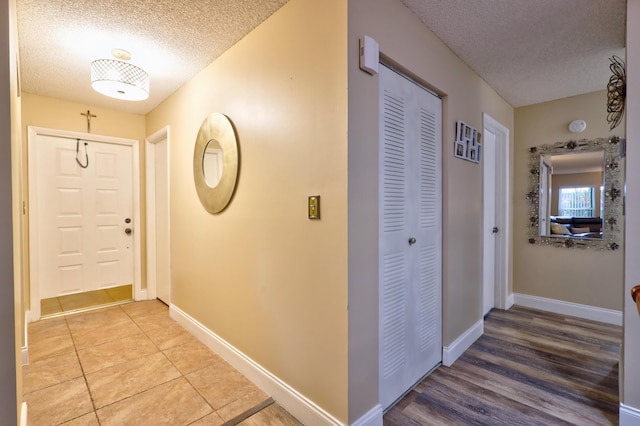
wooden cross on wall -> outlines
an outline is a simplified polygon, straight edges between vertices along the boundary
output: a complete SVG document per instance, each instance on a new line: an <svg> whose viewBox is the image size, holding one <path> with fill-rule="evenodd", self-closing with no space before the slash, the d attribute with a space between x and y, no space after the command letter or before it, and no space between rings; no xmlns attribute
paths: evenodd
<svg viewBox="0 0 640 426"><path fill-rule="evenodd" d="M91 118L96 118L97 116L90 113L90 110L87 110L86 113L80 113L80 115L85 116L87 120L87 133L90 133L91 131Z"/></svg>

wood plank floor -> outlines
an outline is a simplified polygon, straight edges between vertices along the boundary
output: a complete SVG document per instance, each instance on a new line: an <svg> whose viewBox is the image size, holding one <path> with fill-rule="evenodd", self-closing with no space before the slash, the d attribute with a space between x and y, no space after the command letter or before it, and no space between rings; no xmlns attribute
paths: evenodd
<svg viewBox="0 0 640 426"><path fill-rule="evenodd" d="M424 380L384 416L384 425L511 425L617 425L619 404L618 391L618 366L622 327L514 306L509 311L493 310L485 320L485 334L450 367L441 366Z"/></svg>

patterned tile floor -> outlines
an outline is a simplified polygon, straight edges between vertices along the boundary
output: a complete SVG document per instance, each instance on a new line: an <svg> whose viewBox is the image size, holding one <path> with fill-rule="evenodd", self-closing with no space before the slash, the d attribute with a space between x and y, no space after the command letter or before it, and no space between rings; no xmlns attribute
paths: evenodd
<svg viewBox="0 0 640 426"><path fill-rule="evenodd" d="M167 306L157 300L125 304L31 323L28 330L30 364L23 367L24 398L28 406L28 424L35 426L58 425L206 425L239 424L247 426L258 425L297 425L301 424L246 378L170 318Z"/></svg>

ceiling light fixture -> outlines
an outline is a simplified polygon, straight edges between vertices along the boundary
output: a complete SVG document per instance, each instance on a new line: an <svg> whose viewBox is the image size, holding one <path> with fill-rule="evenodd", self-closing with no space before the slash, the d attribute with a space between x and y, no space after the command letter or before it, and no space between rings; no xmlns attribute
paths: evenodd
<svg viewBox="0 0 640 426"><path fill-rule="evenodd" d="M118 60L108 59L99 59L91 62L91 85L93 89L102 94L110 97L123 100L136 101L147 99L149 95L149 77L147 73L140 68L129 63Z"/></svg>

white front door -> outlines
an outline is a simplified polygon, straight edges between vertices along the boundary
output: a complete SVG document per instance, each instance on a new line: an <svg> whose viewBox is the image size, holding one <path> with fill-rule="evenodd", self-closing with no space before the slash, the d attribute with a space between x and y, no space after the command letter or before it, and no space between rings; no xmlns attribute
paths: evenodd
<svg viewBox="0 0 640 426"><path fill-rule="evenodd" d="M379 156L380 160L379 205L379 381L380 404L386 409L441 362L442 346L441 317L441 277L442 273L441 224L441 131L442 111L441 100L413 82L381 65L380 69Z"/></svg>
<svg viewBox="0 0 640 426"><path fill-rule="evenodd" d="M482 304L483 314L487 313L493 308L508 309L513 303L513 297L509 294L510 268L510 213L509 209L510 197L510 152L509 129L485 113L483 117L483 223L483 295Z"/></svg>
<svg viewBox="0 0 640 426"><path fill-rule="evenodd" d="M135 227L133 212L133 166L131 146L76 139L42 134L38 134L33 142L30 161L30 219L34 224L37 252L33 258L38 264L30 266L37 285L36 293L40 299L124 285L133 284L134 254L133 234Z"/></svg>

